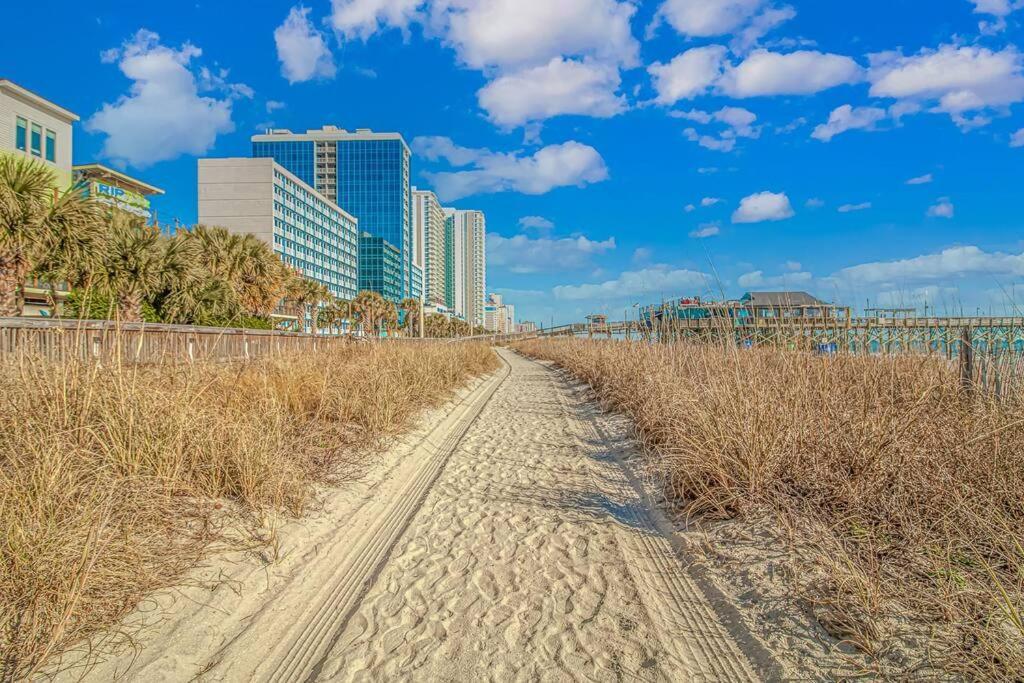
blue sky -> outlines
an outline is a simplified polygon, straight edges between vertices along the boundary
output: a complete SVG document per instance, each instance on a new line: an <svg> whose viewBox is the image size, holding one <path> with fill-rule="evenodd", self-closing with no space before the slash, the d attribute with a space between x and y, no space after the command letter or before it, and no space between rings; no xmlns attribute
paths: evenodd
<svg viewBox="0 0 1024 683"><path fill-rule="evenodd" d="M160 220L196 221L196 157L249 155L249 136L268 126L305 130L325 124L402 132L415 151L414 182L437 190L449 205L486 211L489 231L489 289L504 292L522 319L569 321L596 310L618 315L633 303L685 295L738 296L748 289L800 289L852 305L925 305L940 312L1013 312L1024 273L1024 0L861 0L855 3L793 0L311 0L306 4L258 2L239 12L236 3L35 3L21 6L21 25L46 27L47 48L34 31L9 32L0 59L0 74L81 115L75 138L74 162L106 161L167 190L156 204Z"/></svg>

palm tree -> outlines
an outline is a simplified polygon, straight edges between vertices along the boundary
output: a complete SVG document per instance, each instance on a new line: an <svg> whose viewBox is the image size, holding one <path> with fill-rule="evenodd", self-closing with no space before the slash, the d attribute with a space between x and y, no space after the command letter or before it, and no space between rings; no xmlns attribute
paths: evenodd
<svg viewBox="0 0 1024 683"><path fill-rule="evenodd" d="M365 334L379 335L385 323L389 317L389 312L395 312L394 304L386 299L378 292L366 290L359 293L352 303L352 307L362 327Z"/></svg>
<svg viewBox="0 0 1024 683"><path fill-rule="evenodd" d="M333 300L330 290L323 284L306 277L298 271L292 271L290 279L286 285L288 299L292 302L299 320L300 330L304 325L310 306L313 312L309 315L311 322L311 331L315 337L318 333L319 308L322 303L327 303Z"/></svg>
<svg viewBox="0 0 1024 683"><path fill-rule="evenodd" d="M399 307L404 314L404 321L407 334L411 337L416 336L416 331L421 315L421 301L417 298L409 298L402 299Z"/></svg>
<svg viewBox="0 0 1024 683"><path fill-rule="evenodd" d="M95 250L92 245L101 238L100 214L97 203L86 196L83 186L77 185L62 192L56 189L57 183L55 174L41 162L16 155L0 155L0 316L16 316L22 314L23 304L20 293L27 277L37 266L44 265L47 272L55 275L63 267L71 263L84 262Z"/></svg>
<svg viewBox="0 0 1024 683"><path fill-rule="evenodd" d="M186 239L197 244L201 261L212 277L223 280L237 296L240 308L253 315L267 316L272 312L284 293L285 286L290 274L268 244L251 234L234 234L222 227L198 225L186 234Z"/></svg>
<svg viewBox="0 0 1024 683"><path fill-rule="evenodd" d="M150 301L161 290L171 288L184 289L198 278L195 249L188 241L179 238L169 239L161 238L158 227L146 225L142 219L119 212L111 212L109 216L109 236L102 260L93 276L98 285L113 298L119 318L126 322L142 322L143 303Z"/></svg>
<svg viewBox="0 0 1024 683"><path fill-rule="evenodd" d="M336 298L320 309L318 317L318 322L321 327L327 328L332 330L337 329L343 329L345 321L351 317L351 302L340 298Z"/></svg>

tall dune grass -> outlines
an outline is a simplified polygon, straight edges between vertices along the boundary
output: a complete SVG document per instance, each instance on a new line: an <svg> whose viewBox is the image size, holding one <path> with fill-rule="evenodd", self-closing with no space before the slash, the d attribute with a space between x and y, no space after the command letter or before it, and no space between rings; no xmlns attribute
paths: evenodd
<svg viewBox="0 0 1024 683"><path fill-rule="evenodd" d="M271 510L300 516L314 498L315 487L347 474L352 457L407 426L419 410L439 403L470 378L498 366L493 352L484 345L355 344L325 352L249 363L105 367L92 364L55 364L23 357L0 364L0 610L0 682L30 677L69 647L119 622L148 591L172 584L201 557L226 524L257 531L254 521Z"/></svg>
<svg viewBox="0 0 1024 683"><path fill-rule="evenodd" d="M591 386L607 404L631 417L636 436L664 473L669 496L687 505L690 513L733 517L766 511L794 532L815 571L803 577L801 589L827 630L875 658L875 671L897 678L935 679L950 675L1001 681L1021 680L1024 661L1024 402L1013 398L1000 404L963 395L955 367L943 360L920 357L822 357L772 350L739 351L688 345L652 346L636 342L528 341L516 347L532 357L551 360ZM897 642L905 660L888 656Z"/></svg>

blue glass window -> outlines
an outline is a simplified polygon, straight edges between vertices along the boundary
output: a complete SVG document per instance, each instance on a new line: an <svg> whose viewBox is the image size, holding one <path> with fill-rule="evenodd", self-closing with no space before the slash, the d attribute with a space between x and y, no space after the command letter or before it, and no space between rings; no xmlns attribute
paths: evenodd
<svg viewBox="0 0 1024 683"><path fill-rule="evenodd" d="M56 136L55 132L47 129L46 132L46 142L45 157L47 161L55 163L56 151Z"/></svg>
<svg viewBox="0 0 1024 683"><path fill-rule="evenodd" d="M16 148L23 152L27 151L27 133L28 123L26 119L18 117L16 123Z"/></svg>
<svg viewBox="0 0 1024 683"><path fill-rule="evenodd" d="M31 153L36 156L42 157L42 127L33 123L31 127Z"/></svg>

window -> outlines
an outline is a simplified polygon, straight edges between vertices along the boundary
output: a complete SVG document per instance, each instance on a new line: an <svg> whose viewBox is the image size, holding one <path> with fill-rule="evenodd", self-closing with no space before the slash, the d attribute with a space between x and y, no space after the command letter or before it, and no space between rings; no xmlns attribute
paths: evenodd
<svg viewBox="0 0 1024 683"><path fill-rule="evenodd" d="M42 156L42 127L34 123L31 126L31 154L40 157Z"/></svg>
<svg viewBox="0 0 1024 683"><path fill-rule="evenodd" d="M28 123L26 119L17 116L16 125L16 148L21 151L26 152L27 150L27 131Z"/></svg>
<svg viewBox="0 0 1024 683"><path fill-rule="evenodd" d="M54 131L47 129L46 132L46 142L45 157L48 162L55 163L56 151L56 135Z"/></svg>

